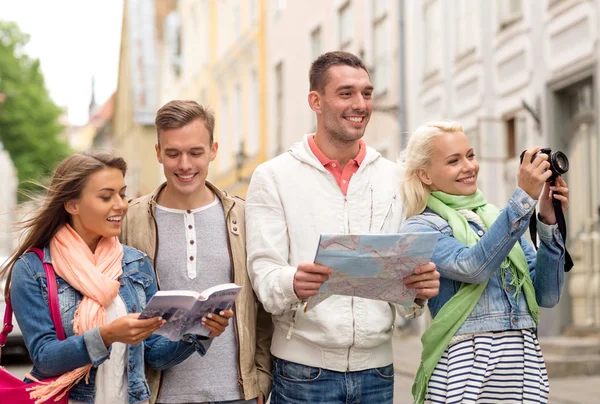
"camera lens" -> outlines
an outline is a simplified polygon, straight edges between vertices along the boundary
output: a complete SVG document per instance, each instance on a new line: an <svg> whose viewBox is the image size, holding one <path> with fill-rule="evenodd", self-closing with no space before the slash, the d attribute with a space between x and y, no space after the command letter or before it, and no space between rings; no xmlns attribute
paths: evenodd
<svg viewBox="0 0 600 404"><path fill-rule="evenodd" d="M563 152L557 151L551 154L551 164L555 172L561 175L567 172L569 168L569 162L567 156Z"/></svg>

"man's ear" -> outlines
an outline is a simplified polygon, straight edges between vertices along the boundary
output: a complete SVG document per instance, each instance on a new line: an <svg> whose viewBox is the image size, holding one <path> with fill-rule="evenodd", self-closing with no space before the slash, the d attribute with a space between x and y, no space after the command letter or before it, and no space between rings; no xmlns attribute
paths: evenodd
<svg viewBox="0 0 600 404"><path fill-rule="evenodd" d="M423 183L426 185L431 185L432 183L432 181L427 171L423 169L419 169L418 171L417 169L417 175L421 181Z"/></svg>
<svg viewBox="0 0 600 404"><path fill-rule="evenodd" d="M308 102L311 109L318 114L320 114L322 106L321 105L321 95L316 91L314 90L309 92L308 97Z"/></svg>
<svg viewBox="0 0 600 404"><path fill-rule="evenodd" d="M210 150L210 162L214 161L215 157L216 158L218 150L218 146L219 146L218 142L213 142L213 143Z"/></svg>
<svg viewBox="0 0 600 404"><path fill-rule="evenodd" d="M71 215L75 215L79 214L79 205L77 200L71 200L67 202L64 205L65 210Z"/></svg>
<svg viewBox="0 0 600 404"><path fill-rule="evenodd" d="M158 162L161 164L163 163L162 160L160 153L160 146L157 142L157 144L155 144L155 149Z"/></svg>

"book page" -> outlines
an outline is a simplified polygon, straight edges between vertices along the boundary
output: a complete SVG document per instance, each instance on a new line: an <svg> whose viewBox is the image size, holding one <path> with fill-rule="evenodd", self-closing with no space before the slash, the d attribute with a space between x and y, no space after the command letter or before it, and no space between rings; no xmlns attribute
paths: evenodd
<svg viewBox="0 0 600 404"><path fill-rule="evenodd" d="M198 300L195 305L184 327L184 333L195 334L203 336L209 336L209 330L202 326L201 319L210 313L219 315L222 310L230 310L241 288L240 286L235 285L235 289L227 289L213 292L210 296L208 300Z"/></svg>

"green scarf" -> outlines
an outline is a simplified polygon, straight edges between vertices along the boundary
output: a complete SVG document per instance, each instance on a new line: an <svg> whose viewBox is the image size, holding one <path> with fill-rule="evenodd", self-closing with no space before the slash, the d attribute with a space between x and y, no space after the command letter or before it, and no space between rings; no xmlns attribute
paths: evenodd
<svg viewBox="0 0 600 404"><path fill-rule="evenodd" d="M431 325L421 338L423 348L421 362L412 389L412 393L416 403L420 404L424 402L429 380L434 369L455 334L459 329L475 307L487 285L487 281L481 284L462 284L459 290L440 310ZM478 190L475 194L468 196L457 196L439 192L432 192L427 202L427 206L447 221L452 229L454 238L471 247L479 241L479 237L470 227L467 221L457 210L464 209L473 210L482 220L489 229L501 212L493 205L487 203L482 193ZM538 323L540 313L535 295L535 291L529 273L527 260L518 241L510 251L507 258L501 267L509 269L513 276L511 284L515 286L517 299L522 287L529 310L534 322Z"/></svg>

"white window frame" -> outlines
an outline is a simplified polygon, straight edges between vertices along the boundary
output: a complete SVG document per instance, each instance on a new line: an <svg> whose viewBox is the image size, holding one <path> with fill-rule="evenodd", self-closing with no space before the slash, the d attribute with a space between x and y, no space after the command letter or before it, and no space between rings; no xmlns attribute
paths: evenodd
<svg viewBox="0 0 600 404"><path fill-rule="evenodd" d="M456 0L456 8L457 12L456 21L456 57L459 58L469 53L475 49L479 22L477 18L478 4L478 0Z"/></svg>
<svg viewBox="0 0 600 404"><path fill-rule="evenodd" d="M500 30L504 29L511 25L522 18L523 14L523 0L497 0L498 12L498 25Z"/></svg>
<svg viewBox="0 0 600 404"><path fill-rule="evenodd" d="M441 64L441 31L442 27L441 20L441 4L440 0L433 0L425 4L423 10L424 22L423 26L424 32L423 38L424 42L424 58L423 62L424 72L426 77L439 69Z"/></svg>
<svg viewBox="0 0 600 404"><path fill-rule="evenodd" d="M391 62L390 53L390 45L389 40L391 36L388 14L387 10L381 11L376 10L376 1L373 4L373 19L372 26L373 54L372 77L376 95L380 95L384 94L388 91L390 84L390 66Z"/></svg>
<svg viewBox="0 0 600 404"><path fill-rule="evenodd" d="M341 50L347 50L351 46L353 39L354 29L353 12L352 3L348 1L338 8L338 48Z"/></svg>

